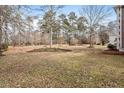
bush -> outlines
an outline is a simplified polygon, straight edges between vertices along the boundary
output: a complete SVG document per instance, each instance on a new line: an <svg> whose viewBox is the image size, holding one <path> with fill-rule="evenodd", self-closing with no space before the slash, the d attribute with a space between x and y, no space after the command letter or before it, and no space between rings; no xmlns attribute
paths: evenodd
<svg viewBox="0 0 124 93"><path fill-rule="evenodd" d="M117 49L116 45L110 44L108 44L107 48L111 50L116 50Z"/></svg>
<svg viewBox="0 0 124 93"><path fill-rule="evenodd" d="M2 44L1 46L1 50L6 51L7 51L8 47L8 44Z"/></svg>
<svg viewBox="0 0 124 93"><path fill-rule="evenodd" d="M70 41L70 45L74 45L78 44L78 39L75 38L71 38Z"/></svg>
<svg viewBox="0 0 124 93"><path fill-rule="evenodd" d="M31 45L31 44L29 41L24 44L27 46Z"/></svg>
<svg viewBox="0 0 124 93"><path fill-rule="evenodd" d="M95 44L98 45L102 45L99 43Z"/></svg>
<svg viewBox="0 0 124 93"><path fill-rule="evenodd" d="M65 37L59 37L57 43L60 44L64 44L65 43L64 38Z"/></svg>
<svg viewBox="0 0 124 93"><path fill-rule="evenodd" d="M89 42L87 37L85 36L79 36L81 37L77 37L77 38L79 42L77 43L82 44L88 44Z"/></svg>
<svg viewBox="0 0 124 93"><path fill-rule="evenodd" d="M105 31L101 31L100 33L99 31L99 38L101 42L102 45L104 45L109 42L109 36Z"/></svg>

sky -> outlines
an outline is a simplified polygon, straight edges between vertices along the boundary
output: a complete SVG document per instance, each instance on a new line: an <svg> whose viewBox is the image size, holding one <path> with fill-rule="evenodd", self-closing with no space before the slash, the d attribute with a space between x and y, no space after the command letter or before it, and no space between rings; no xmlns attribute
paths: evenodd
<svg viewBox="0 0 124 93"><path fill-rule="evenodd" d="M57 14L60 15L62 13L66 15L68 15L71 11L72 13L72 11L76 13L77 16L80 16L80 11L82 7L81 5L67 5L65 6L61 9L59 10ZM33 9L32 12L28 12L27 14L29 15L36 16L42 16L43 15L42 11L36 9L39 9L40 6L38 5L32 5L31 8ZM108 19L107 18L106 23L107 23L111 21L115 21L116 19L116 14L114 10L112 5L108 5L107 4L106 9L111 9L112 11L112 13L108 21ZM37 24L37 21L38 23L37 19L35 20L34 21L34 25L36 28ZM105 23L105 25L106 25L106 24Z"/></svg>
<svg viewBox="0 0 124 93"><path fill-rule="evenodd" d="M79 11L80 11L82 6L83 6L85 5L80 6L82 5L65 5L62 9L58 11L58 14L64 13L65 14L69 14L69 12L73 11L78 15L80 15ZM115 20L116 16L115 12L112 5L106 5L106 8L112 9L113 14L112 15L112 20ZM28 13L32 15L38 15L43 13L39 10L33 10L32 13ZM32 5L31 8L34 9L39 9L40 6L38 5Z"/></svg>
<svg viewBox="0 0 124 93"><path fill-rule="evenodd" d="M65 14L69 14L69 12L73 11L78 15L79 15L79 11L81 8L81 6L79 5L65 5L63 8L58 11L58 14L64 13ZM43 13L39 10L37 10L41 7L38 5L33 5L30 7L34 10L33 11L28 13L30 16L30 14L33 15L41 15Z"/></svg>

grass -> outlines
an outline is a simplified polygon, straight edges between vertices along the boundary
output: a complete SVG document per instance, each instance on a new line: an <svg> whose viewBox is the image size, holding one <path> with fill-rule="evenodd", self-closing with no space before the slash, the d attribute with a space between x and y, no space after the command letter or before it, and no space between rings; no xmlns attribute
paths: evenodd
<svg viewBox="0 0 124 93"><path fill-rule="evenodd" d="M59 53L57 49L54 53L52 49L52 52L47 50L46 52L40 50L44 50L42 48L38 49L41 51L37 51L22 53L10 54L6 54L6 56L4 56L0 57L0 87L124 87L124 56L120 55L110 55L102 54L102 50L98 48L96 49L82 48L81 46L80 48L74 47L76 48L71 48L69 49L73 51L60 52ZM61 50L60 48L59 51Z"/></svg>

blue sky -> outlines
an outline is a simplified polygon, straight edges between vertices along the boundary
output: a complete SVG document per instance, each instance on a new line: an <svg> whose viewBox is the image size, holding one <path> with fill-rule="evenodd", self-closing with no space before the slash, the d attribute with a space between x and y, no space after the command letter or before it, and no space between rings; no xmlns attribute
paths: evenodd
<svg viewBox="0 0 124 93"><path fill-rule="evenodd" d="M76 13L77 16L80 16L80 12L78 11L80 11L82 6L80 5L68 5L64 6L61 10L59 10L57 14L59 15L59 14L63 13L67 15L71 12L72 12L72 11ZM116 19L116 14L114 10L112 5L106 6L107 9L111 9L112 11L112 13L108 21L108 19L107 18L106 23L107 23L111 21L117 20ZM31 16L39 15L37 16L41 15L40 16L43 14L42 11L36 10L34 10L30 13L29 11L28 15L33 15ZM38 5L37 5L30 6L34 9L39 9L40 6ZM37 21L36 19L35 21L35 25L36 25ZM106 24L105 23L105 25L106 25Z"/></svg>
<svg viewBox="0 0 124 93"><path fill-rule="evenodd" d="M64 14L68 15L70 11L71 13L73 10L76 14L77 15L79 16L80 15L79 11L80 11L82 6L80 5L69 5L67 6L68 5L64 6L60 11L59 9L58 14L64 13ZM109 5L111 6L106 6L106 8L108 8L112 10L111 20L115 20L116 18L116 14L113 8L112 7L114 6ZM32 13L28 13L28 14L35 15L42 15L43 13L41 11L37 10L33 10ZM30 6L34 9L37 8L37 9L41 6L37 5L33 5L35 6Z"/></svg>

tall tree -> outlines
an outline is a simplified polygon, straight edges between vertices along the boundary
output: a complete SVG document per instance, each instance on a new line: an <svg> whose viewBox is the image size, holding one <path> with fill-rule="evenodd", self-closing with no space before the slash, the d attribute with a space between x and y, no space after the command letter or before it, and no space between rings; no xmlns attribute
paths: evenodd
<svg viewBox="0 0 124 93"><path fill-rule="evenodd" d="M66 31L68 39L68 43L69 43L71 36L75 37L81 33L79 32L84 32L86 30L86 26L87 22L86 18L82 16L78 17L77 16L75 13L76 12L70 12L66 18L66 15L64 14L60 14L59 17L61 21L61 27L65 29L63 30L68 30Z"/></svg>
<svg viewBox="0 0 124 93"><path fill-rule="evenodd" d="M27 22L27 32L26 30L27 33L25 37L26 37L26 41L27 45L28 43L33 44L33 43L32 39L33 41L32 37L33 33L32 35L33 27L33 17L31 16L27 16L26 20Z"/></svg>
<svg viewBox="0 0 124 93"><path fill-rule="evenodd" d="M53 42L52 44L53 37L52 39L53 35L53 32L55 27L56 21L56 14L59 9L63 8L63 6L59 6L50 5L46 6L41 6L41 10L44 12L43 19L45 21L41 22L43 23L41 27L44 27L46 30L47 31L50 33L50 47L51 49ZM57 26L57 25L56 24L56 26Z"/></svg>
<svg viewBox="0 0 124 93"><path fill-rule="evenodd" d="M65 31L66 30L67 41L70 45L70 43L71 36L74 36L74 33L77 29L77 24L76 23L77 17L75 13L76 12L70 12L66 18L66 15L64 14L60 14L59 17L61 21L61 29L62 27Z"/></svg>
<svg viewBox="0 0 124 93"><path fill-rule="evenodd" d="M70 12L68 15L69 24L70 24L71 31L75 31L76 29L76 23L77 17L75 13L76 12Z"/></svg>
<svg viewBox="0 0 124 93"><path fill-rule="evenodd" d="M77 22L77 29L80 31L85 31L87 26L86 27L87 23L87 22L86 18L81 16L81 17L78 18L76 24Z"/></svg>
<svg viewBox="0 0 124 93"><path fill-rule="evenodd" d="M83 6L81 10L81 15L85 17L87 21L89 29L90 39L90 47L93 47L93 37L95 33L94 33L96 28L98 25L99 24L104 21L108 18L110 17L111 13L112 13L110 9L105 6L94 5L91 5L87 6Z"/></svg>
<svg viewBox="0 0 124 93"><path fill-rule="evenodd" d="M6 27L8 22L10 21L7 21L11 19L12 12L12 8L11 7L6 5L2 5L1 7L0 5L0 56L2 53L2 44L3 38L2 40L3 32L8 29L4 29L6 28L8 27Z"/></svg>

